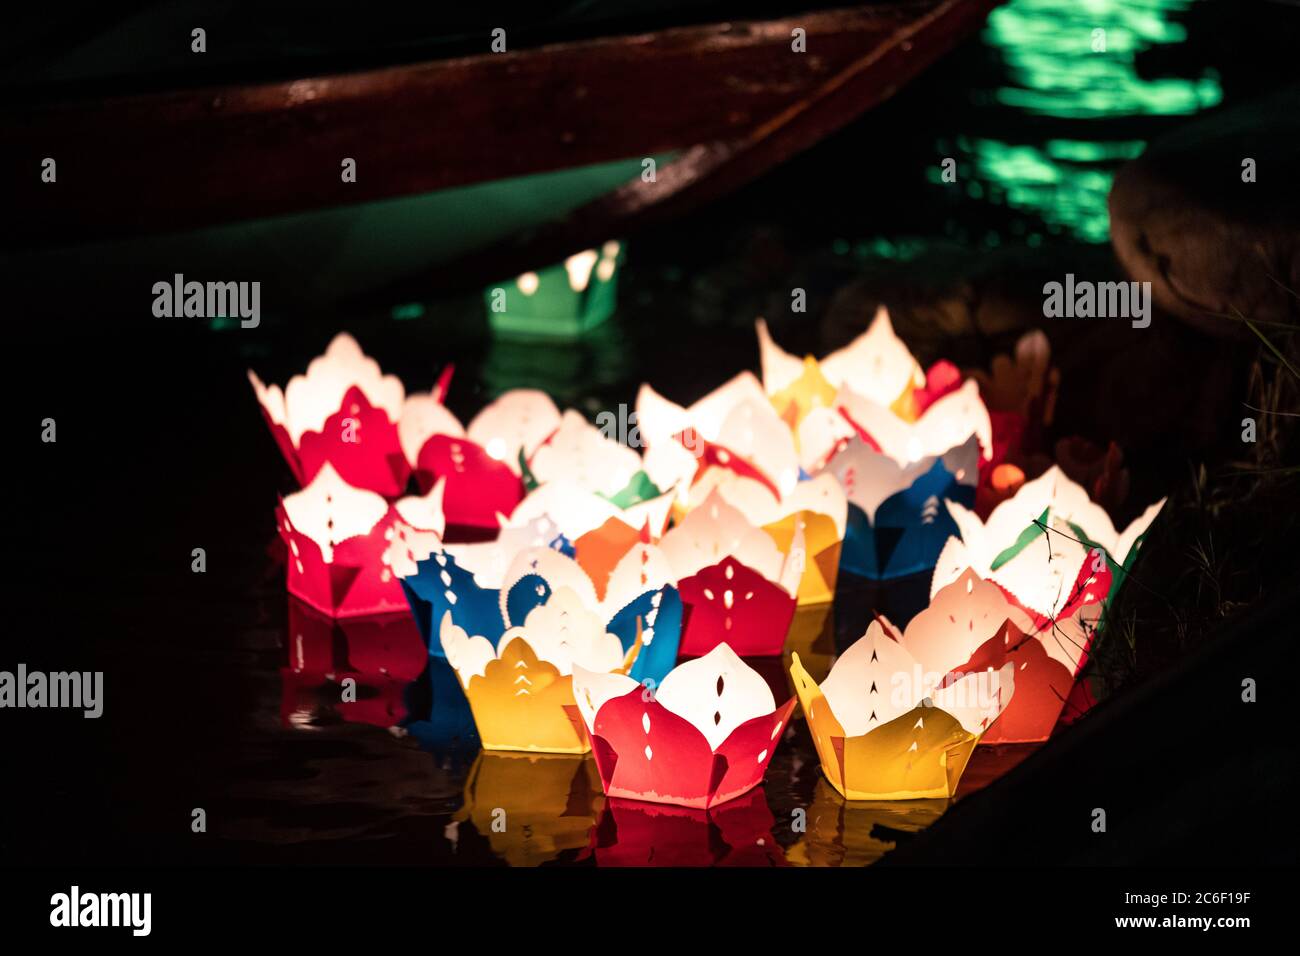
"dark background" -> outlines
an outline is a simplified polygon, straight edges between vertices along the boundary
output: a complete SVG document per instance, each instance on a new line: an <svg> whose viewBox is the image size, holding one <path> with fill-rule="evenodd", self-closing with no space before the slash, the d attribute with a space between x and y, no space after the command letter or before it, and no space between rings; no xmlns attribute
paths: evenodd
<svg viewBox="0 0 1300 956"><path fill-rule="evenodd" d="M4 474L7 633L0 641L0 668L105 670L105 716L92 722L71 711L8 711L0 716L5 765L0 860L9 865L250 862L311 863L451 861L445 823L461 802L458 759L432 755L377 728L335 722L307 731L283 726L278 709L287 599L275 560L271 508L293 484L262 424L243 370L283 384L344 327L411 390L427 388L446 361L458 363L451 408L468 415L504 384L540 384L587 412L631 400L642 379L685 402L757 359L751 320L767 311L791 352L839 344L855 331L842 316L870 314L834 297L858 279L924 332L924 299L970 288L1033 300L1043 273L1113 274L1109 250L990 200L951 196L925 180L940 141L971 130L1041 141L1061 135L1061 119L1006 111L973 94L997 85L1001 61L985 40L974 38L886 105L743 192L669 227L631 237L619 313L608 328L580 345L539 347L491 341L476 291L432 289L424 318L398 323L387 309L281 308L296 292L263 275L263 327L214 331L196 320L152 318L150 285L171 273L152 260L106 275L89 259L79 268L39 269L18 250L4 258L7 445ZM1196 648L1157 652L1134 688L896 851L898 862L1227 864L1295 862L1293 817L1283 800L1294 772L1294 736L1282 707L1295 666L1295 588L1271 586L1248 613L1221 624ZM1062 347L1064 431L1120 440L1134 472L1133 509L1184 482L1192 462L1223 460L1249 370L1253 346L1207 339L1168 320L1141 341L1118 334L1085 362ZM1275 4L1199 4L1183 15L1189 39L1141 60L1155 74L1217 70L1227 102L1248 98L1294 78L1295 11ZM1018 334L1013 326L981 339L936 336L915 343L918 356L982 364ZM1294 510L1282 510L1262 581L1294 581ZM1142 347L1156 386L1137 401L1114 386L1123 353ZM1180 117L1098 119L1088 136L1154 138ZM922 237L925 255L906 263L854 250L879 236ZM814 776L768 784L777 810L808 798ZM810 290L808 316L777 315L771 308L799 283ZM1099 837L1083 823L1094 806L1107 807L1113 830ZM9 95L21 96L32 75L13 65L3 74ZM277 32L249 62L275 73ZM1238 703L1242 676L1259 679L1260 704ZM1165 568L1187 559L1176 536L1161 545ZM462 852L477 863L494 860L469 832ZM208 809L209 834L190 833L190 809ZM190 573L192 548L207 549L207 574ZM37 438L44 417L58 421L58 443ZM1052 329L1055 345L1069 344L1077 329Z"/></svg>

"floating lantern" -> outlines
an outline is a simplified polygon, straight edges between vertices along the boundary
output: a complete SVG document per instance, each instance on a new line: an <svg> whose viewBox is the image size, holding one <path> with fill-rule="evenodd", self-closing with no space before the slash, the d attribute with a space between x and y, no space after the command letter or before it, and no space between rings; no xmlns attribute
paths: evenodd
<svg viewBox="0 0 1300 956"><path fill-rule="evenodd" d="M778 348L760 319L758 327L765 390L797 439L800 465L805 471L832 474L844 487L849 506L841 564L847 572L871 578L894 578L930 569L954 528L941 503L949 498L973 506L980 476L993 447L991 420L974 381L961 384L961 374L948 362L937 363L927 375L893 330L886 311L881 307L868 330L848 347L819 362L811 357L801 361Z"/></svg>
<svg viewBox="0 0 1300 956"><path fill-rule="evenodd" d="M858 395L846 387L836 397L836 407L864 441L883 454L901 462L915 461L928 456L941 455L962 444L972 435L977 438L981 451L981 459L989 459L992 446L991 422L975 382L971 380L933 400L915 419L904 420L885 407Z"/></svg>
<svg viewBox="0 0 1300 956"><path fill-rule="evenodd" d="M991 424L974 382L970 382L932 402L916 420L905 421L886 408L841 388L836 407L857 434L829 459L825 470L834 475L844 488L851 506L842 562L846 570L869 578L890 578L930 569L954 528L941 503L949 499L973 506L984 452L991 447Z"/></svg>
<svg viewBox="0 0 1300 956"><path fill-rule="evenodd" d="M1102 599L1111 600L1132 566L1146 532L1164 504L1164 498L1149 507L1121 533L1116 530L1105 510L1091 501L1086 491L1054 466L1037 479L1025 483L1012 497L995 507L985 523L960 503L949 502L948 509L961 535L948 540L937 562L931 586L932 595L968 569L1002 587L1019 605L1036 615L1040 623L1060 619L1069 605L1079 600L1077 583L1091 572L1109 571L1112 580Z"/></svg>
<svg viewBox="0 0 1300 956"><path fill-rule="evenodd" d="M855 431L870 434L869 442L904 460L921 456L914 450L918 436L925 445L925 436L903 434L901 444L888 441L898 430L895 419L911 423L923 418L932 407L955 392L977 391L984 400L972 408L971 431L981 436L981 489L993 467L1018 456L1025 439L1037 440L1041 424L1050 422L1059 375L1050 365L1050 345L1041 330L1027 333L1017 341L1013 354L995 356L989 370L971 370L969 378L951 362L940 360L923 372L919 363L893 330L887 311L881 306L867 331L847 347L819 361L810 356L801 361L776 346L762 320L757 323L764 387L779 414L794 430L803 470L815 474ZM949 432L945 447L930 447L926 454L938 454L966 438L960 416L946 411L932 419L927 429ZM857 413L853 428L844 418L855 419L851 404L873 405L875 414Z"/></svg>
<svg viewBox="0 0 1300 956"><path fill-rule="evenodd" d="M794 697L778 708L767 683L724 642L703 657L680 664L652 690L624 676L574 667L574 696L593 743L594 756L607 796L705 809L743 795L760 783L794 707Z"/></svg>
<svg viewBox="0 0 1300 956"><path fill-rule="evenodd" d="M826 777L843 796L852 801L951 798L977 742L1010 702L1017 677L1010 662L1000 669L960 674L950 670L961 650L948 640L914 642L921 656L909 652L901 635L884 618L872 621L866 633L839 658L820 687L805 670L796 652L790 671Z"/></svg>
<svg viewBox="0 0 1300 956"><path fill-rule="evenodd" d="M387 556L392 539L407 537L437 541L443 532L442 485L436 485L426 496L402 498L392 506L378 493L350 486L326 461L304 489L282 499L276 513L277 526L287 548L287 584L289 592L317 610L332 617L350 617L401 611L407 603Z"/></svg>
<svg viewBox="0 0 1300 956"><path fill-rule="evenodd" d="M253 371L247 372L264 416L283 455L300 486L307 486L327 462L352 487L370 490L392 500L405 492L410 469L399 442L398 423L402 415L405 389L397 377L383 375L377 363L364 354L353 337L342 332L333 339L323 355L310 362L306 374L293 377L283 391L277 385L265 386Z"/></svg>
<svg viewBox="0 0 1300 956"><path fill-rule="evenodd" d="M1001 588L967 569L958 579L938 590L928 607L911 620L900 642L922 661L937 661L955 673L974 673L1012 666L1015 674L1015 694L981 739L981 743L1014 743L1047 740L1059 720L1087 654L1101 611L1101 603L1110 585L1110 573L1104 567L1097 574L1087 568L1075 587L1076 598L1056 620L1041 623L1008 597Z"/></svg>
<svg viewBox="0 0 1300 956"><path fill-rule="evenodd" d="M528 465L530 473L537 484L545 484L554 480L561 480L609 498L624 490L641 470L641 457L635 450L605 435L576 410L568 409L561 417L559 425L530 455Z"/></svg>
<svg viewBox="0 0 1300 956"><path fill-rule="evenodd" d="M789 550L784 554L771 534L753 525L716 490L700 507L692 511L666 534L659 544L675 576L685 609L681 649L683 656L701 656L726 641L744 656L771 656L780 655L797 604L796 595L807 565L803 530L795 526Z"/></svg>
<svg viewBox="0 0 1300 956"><path fill-rule="evenodd" d="M847 346L831 353L819 361L810 357L802 360L782 350L772 339L763 320L757 322L764 390L781 406L778 411L786 412L792 402L804 415L794 415L796 426L811 409L827 406L828 391L846 387L858 395L887 408L898 403L900 415L907 415L912 389L924 387L926 380L920 365L906 345L895 333L886 308L880 306L867 330Z"/></svg>
<svg viewBox="0 0 1300 956"><path fill-rule="evenodd" d="M484 749L584 754L592 747L575 707L571 676L575 667L586 667L598 673L626 675L640 646L625 653L617 636L606 631L599 616L588 611L573 590L563 586L529 611L521 626L508 628L496 644L482 635L471 635L454 623L450 611L441 618L440 637L446 660L456 670L469 702Z"/></svg>
<svg viewBox="0 0 1300 956"><path fill-rule="evenodd" d="M597 616L628 652L639 642L640 650L631 673L636 680L659 679L675 664L682 630L682 603L672 566L660 548L641 539L635 531L618 521L610 522L572 542L567 541L545 515L524 526L505 528L494 542L447 546L429 536L400 538L388 558L403 587L412 610L435 656L443 647L433 636L433 626L447 615L461 629L493 643L527 620L528 615L563 587L589 612Z"/></svg>
<svg viewBox="0 0 1300 956"><path fill-rule="evenodd" d="M534 272L523 273L511 281L489 287L484 293L490 327L499 336L529 339L544 338L567 339L578 337L605 322L613 314L617 297L617 277L624 255L623 243L610 239L598 249L588 249L570 256L562 263Z"/></svg>
<svg viewBox="0 0 1300 956"><path fill-rule="evenodd" d="M1052 422L1060 374L1051 364L1051 349L1046 335L1040 329L1023 334L1018 340L1011 355L997 355L992 359L989 370L975 369L969 374L978 384L992 423L993 444L991 460L995 464L1017 458L1023 447L1036 446L1041 439L1041 429Z"/></svg>
<svg viewBox="0 0 1300 956"><path fill-rule="evenodd" d="M855 437L830 460L825 470L842 485L849 505L840 570L875 579L891 578L930 570L957 526L943 506L948 500L974 505L980 458L978 439L972 434L965 442L941 454L901 461L873 449L860 437Z"/></svg>
<svg viewBox="0 0 1300 956"><path fill-rule="evenodd" d="M480 411L466 428L441 402L447 374L436 393L409 396L403 408L399 429L401 449L409 461L421 490L428 490L439 478L447 481L444 502L447 524L459 528L496 529L500 515L509 515L524 497L525 489L521 462L560 427L561 415L547 394L536 390L514 390L506 393Z"/></svg>

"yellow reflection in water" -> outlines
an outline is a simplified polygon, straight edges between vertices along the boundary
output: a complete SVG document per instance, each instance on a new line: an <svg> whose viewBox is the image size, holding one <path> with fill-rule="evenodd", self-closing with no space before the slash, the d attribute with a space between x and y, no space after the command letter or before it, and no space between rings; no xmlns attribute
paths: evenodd
<svg viewBox="0 0 1300 956"><path fill-rule="evenodd" d="M786 851L787 862L800 866L860 866L874 863L896 846L897 833L916 833L933 824L947 808L950 801L941 799L902 801L847 801L823 778L818 781L813 801L807 812L806 830L797 843Z"/></svg>

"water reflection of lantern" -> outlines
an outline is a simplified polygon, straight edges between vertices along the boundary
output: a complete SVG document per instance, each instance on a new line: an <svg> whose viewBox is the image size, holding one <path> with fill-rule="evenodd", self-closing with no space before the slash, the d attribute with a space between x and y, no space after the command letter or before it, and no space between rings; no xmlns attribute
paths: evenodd
<svg viewBox="0 0 1300 956"><path fill-rule="evenodd" d="M586 849L591 832L604 801L594 764L586 757L561 754L534 754L482 751L466 779L464 803L453 819L458 822L471 821L479 834L486 837L494 853L512 866L537 866L557 859L565 852Z"/></svg>
<svg viewBox="0 0 1300 956"><path fill-rule="evenodd" d="M288 610L287 663L281 670L282 716L286 723L296 725L313 718L309 715L319 707L325 707L347 721L366 723L382 727L394 727L406 717L405 696L407 686L422 672L427 656L418 631L408 613L335 620L323 615L291 596ZM350 678L354 683L351 693L343 693L343 681Z"/></svg>
<svg viewBox="0 0 1300 956"><path fill-rule="evenodd" d="M762 791L758 789L707 810L609 797L591 839L590 853L599 865L628 867L647 866L694 867L719 866L779 866L785 863L784 851L771 833L775 822Z"/></svg>
<svg viewBox="0 0 1300 956"><path fill-rule="evenodd" d="M949 806L950 801L945 799L846 801L826 779L820 779L817 784L812 804L807 810L806 831L785 853L789 863L799 866L862 866L874 863L895 847L905 835L920 832L934 823Z"/></svg>

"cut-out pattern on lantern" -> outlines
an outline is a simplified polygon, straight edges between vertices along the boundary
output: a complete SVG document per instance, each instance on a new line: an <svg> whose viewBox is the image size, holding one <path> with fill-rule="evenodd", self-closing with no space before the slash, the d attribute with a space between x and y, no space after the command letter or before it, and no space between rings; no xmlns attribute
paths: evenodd
<svg viewBox="0 0 1300 956"><path fill-rule="evenodd" d="M445 613L440 626L440 637L446 660L453 666L464 687L484 749L579 754L590 751L590 742L574 702L571 674L575 666L584 666L598 673L624 673L631 666L639 646L625 653L617 636L607 632L599 616L587 610L578 596L565 586L528 612L522 626L509 628L495 644L481 635L470 636Z"/></svg>
<svg viewBox="0 0 1300 956"><path fill-rule="evenodd" d="M277 527L287 549L287 590L312 607L332 617L351 617L400 611L408 605L388 554L393 541L438 541L443 531L440 483L422 498L407 497L391 505L375 492L352 487L326 462L304 489L282 499L276 513Z"/></svg>
<svg viewBox="0 0 1300 956"><path fill-rule="evenodd" d="M766 681L722 642L705 656L680 664L653 690L621 675L588 671L579 667L574 670L574 696L592 739L595 758L606 795L704 809L737 798L756 787L762 780L794 705L793 697L778 709Z"/></svg>

